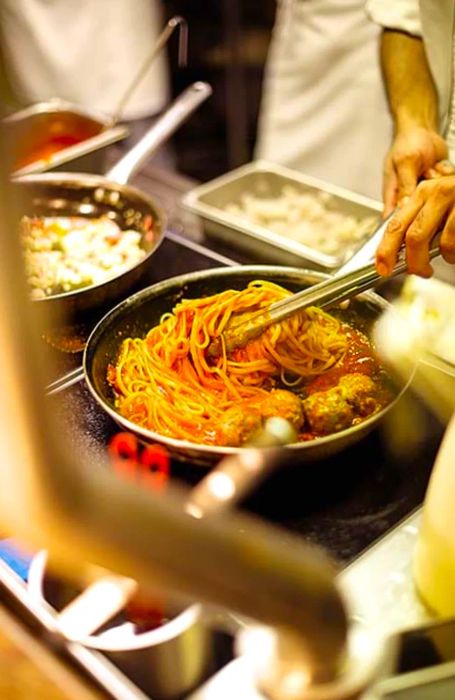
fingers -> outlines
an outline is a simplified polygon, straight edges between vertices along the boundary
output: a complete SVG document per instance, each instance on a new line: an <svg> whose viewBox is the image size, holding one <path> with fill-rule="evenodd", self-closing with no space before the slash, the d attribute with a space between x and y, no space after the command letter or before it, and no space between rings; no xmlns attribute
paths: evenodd
<svg viewBox="0 0 455 700"><path fill-rule="evenodd" d="M443 160L438 162L434 165L434 169L441 175L450 175L455 173L455 166L448 160Z"/></svg>
<svg viewBox="0 0 455 700"><path fill-rule="evenodd" d="M422 174L425 179L433 179L448 175L451 175L455 173L455 167L449 160L443 160L436 163L431 167L429 168Z"/></svg>
<svg viewBox="0 0 455 700"><path fill-rule="evenodd" d="M393 217L389 223L382 239L376 251L376 269L381 276L386 276L390 274L396 262L399 250L403 242L408 228L419 212L423 205L423 200L421 196L416 193Z"/></svg>
<svg viewBox="0 0 455 700"><path fill-rule="evenodd" d="M383 180L383 202L384 206L383 213L383 218L387 218L396 206L397 200L397 195L398 183L396 174L390 159L385 164Z"/></svg>
<svg viewBox="0 0 455 700"><path fill-rule="evenodd" d="M428 168L423 174L424 179L435 179L443 176L442 175L436 168Z"/></svg>
<svg viewBox="0 0 455 700"><path fill-rule="evenodd" d="M376 254L376 266L379 274L385 276L391 273L396 262L400 248L405 242L407 267L409 272L426 277L432 274L429 256L429 248L431 240L437 231L444 227L444 232L441 238L441 252L448 261L455 263L455 213L453 219L449 213L455 205L455 167L447 158L447 145L440 135L430 130L416 127L397 134L385 161L383 191L385 216L391 213L394 207L400 207L389 223ZM422 177L429 178L417 184Z"/></svg>
<svg viewBox="0 0 455 700"><path fill-rule="evenodd" d="M414 274L424 277L429 277L434 273L430 264L429 252L430 242L434 236L441 227L445 219L449 205L447 200L430 197L418 213L406 232L406 259L408 272Z"/></svg>
<svg viewBox="0 0 455 700"><path fill-rule="evenodd" d="M449 263L455 264L455 208L453 208L448 217L440 239L440 248L442 257Z"/></svg>
<svg viewBox="0 0 455 700"><path fill-rule="evenodd" d="M379 274L384 275L390 274L396 261L401 244L405 241L406 247L406 261L409 272L425 277L431 276L432 270L430 265L429 252L430 243L436 232L445 225L441 240L441 252L447 261L455 263L455 214L446 217L455 205L455 177L450 177L420 183L414 195L403 205L390 222L376 253L376 266Z"/></svg>
<svg viewBox="0 0 455 700"><path fill-rule="evenodd" d="M395 167L397 179L397 204L404 198L410 196L415 192L420 174L419 166L416 158L412 156L405 156L397 161Z"/></svg>

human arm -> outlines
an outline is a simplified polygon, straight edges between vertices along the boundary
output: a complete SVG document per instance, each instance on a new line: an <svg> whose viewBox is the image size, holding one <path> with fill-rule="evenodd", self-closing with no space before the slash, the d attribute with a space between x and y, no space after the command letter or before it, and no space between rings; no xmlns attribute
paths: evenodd
<svg viewBox="0 0 455 700"><path fill-rule="evenodd" d="M438 132L438 102L435 88L428 65L422 40L401 31L385 30L382 37L381 56L387 92L395 129L394 140L385 160L384 173L384 203L385 215L389 214L396 205L401 209L392 219L378 248L376 256L377 270L384 276L391 272L401 246L405 242L408 271L426 277L431 276L432 270L429 261L430 242L437 231L443 229L440 246L442 255L447 262L455 263L455 180L452 166L443 160L448 156L447 145ZM418 183L425 178L439 178L443 175L447 176L437 180Z"/></svg>
<svg viewBox="0 0 455 700"><path fill-rule="evenodd" d="M447 145L438 132L438 99L427 61L422 39L400 31L386 29L383 33L381 44L381 59L387 93L394 124L394 139L385 160L384 171L383 190L385 215L389 214L397 204L414 192L419 179L454 172L445 163L441 163L448 155Z"/></svg>

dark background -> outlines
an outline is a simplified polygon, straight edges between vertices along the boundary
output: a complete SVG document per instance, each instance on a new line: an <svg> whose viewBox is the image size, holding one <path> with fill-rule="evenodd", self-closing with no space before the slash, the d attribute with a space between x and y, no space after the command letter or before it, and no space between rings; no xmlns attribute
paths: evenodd
<svg viewBox="0 0 455 700"><path fill-rule="evenodd" d="M256 135L256 124L259 107L263 73L276 7L276 0L176 0L164 3L166 21L176 14L183 16L188 21L189 35L188 67L182 70L177 67L177 37L172 37L169 54L173 95L177 94L187 85L196 80L205 80L213 86L214 94L178 132L173 141L177 156L177 170L200 181L206 181L251 159Z"/></svg>

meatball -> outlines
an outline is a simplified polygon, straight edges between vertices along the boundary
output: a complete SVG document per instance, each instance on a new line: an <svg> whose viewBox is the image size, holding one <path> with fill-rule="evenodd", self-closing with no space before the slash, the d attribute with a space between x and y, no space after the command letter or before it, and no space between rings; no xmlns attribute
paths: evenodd
<svg viewBox="0 0 455 700"><path fill-rule="evenodd" d="M341 430L350 427L354 418L354 412L352 408L342 395L339 389L336 387L326 391L316 392L303 400L303 407L308 424L313 432L319 435L327 435Z"/></svg>
<svg viewBox="0 0 455 700"><path fill-rule="evenodd" d="M377 387L374 381L368 376L356 373L346 375L340 379L338 386L342 396L353 408L356 413L363 417L375 412L379 406L377 399Z"/></svg>
<svg viewBox="0 0 455 700"><path fill-rule="evenodd" d="M225 412L223 419L219 427L219 434L218 443L221 445L234 447L242 445L256 433L262 427L262 418L259 411L236 407L232 407Z"/></svg>
<svg viewBox="0 0 455 700"><path fill-rule="evenodd" d="M300 429L304 422L304 415L302 401L296 394L286 390L277 389L270 392L258 409L264 419L277 416L289 421L296 430Z"/></svg>

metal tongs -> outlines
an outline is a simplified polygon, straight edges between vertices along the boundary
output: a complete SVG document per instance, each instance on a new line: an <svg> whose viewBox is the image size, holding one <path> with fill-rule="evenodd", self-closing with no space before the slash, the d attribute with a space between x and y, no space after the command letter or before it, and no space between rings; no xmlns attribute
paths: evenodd
<svg viewBox="0 0 455 700"><path fill-rule="evenodd" d="M332 277L271 305L267 308L258 310L250 315L246 320L242 319L229 325L223 333L223 338L226 351L230 352L262 334L270 325L278 323L299 312L311 306L317 306L323 308L346 300L374 287L382 278L377 271L374 262L369 262L360 267L356 267L357 261L365 257L365 252L374 252L381 238L389 219L387 219L378 229L368 243L368 248L362 248L359 252L359 257L355 256ZM389 277L394 277L406 271L407 265L402 251L398 260ZM219 338L214 341L210 350L212 354L218 354L221 342ZM440 254L439 245L433 245L429 252L430 259L434 258Z"/></svg>

